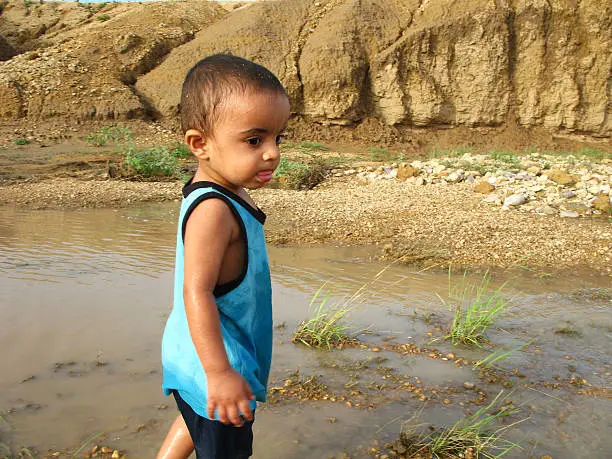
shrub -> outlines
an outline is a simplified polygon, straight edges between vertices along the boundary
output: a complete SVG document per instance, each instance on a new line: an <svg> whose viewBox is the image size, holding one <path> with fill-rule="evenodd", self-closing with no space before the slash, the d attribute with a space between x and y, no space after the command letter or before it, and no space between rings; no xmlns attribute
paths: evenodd
<svg viewBox="0 0 612 459"><path fill-rule="evenodd" d="M97 16L96 19L101 22L104 22L109 20L110 18L110 16L106 15L99 15L101 16Z"/></svg>
<svg viewBox="0 0 612 459"><path fill-rule="evenodd" d="M179 163L176 154L176 150L173 150L166 146L158 146L146 149L137 149L131 145L125 156L124 163L137 174L146 177L167 177L179 174Z"/></svg>
<svg viewBox="0 0 612 459"><path fill-rule="evenodd" d="M26 138L18 138L14 140L14 143L17 145L26 145L30 143L30 141Z"/></svg>
<svg viewBox="0 0 612 459"><path fill-rule="evenodd" d="M323 159L318 157L314 157L306 162L299 162L288 159L282 156L280 163L274 174L281 184L288 188L295 189L311 189L320 183L325 179L329 167Z"/></svg>

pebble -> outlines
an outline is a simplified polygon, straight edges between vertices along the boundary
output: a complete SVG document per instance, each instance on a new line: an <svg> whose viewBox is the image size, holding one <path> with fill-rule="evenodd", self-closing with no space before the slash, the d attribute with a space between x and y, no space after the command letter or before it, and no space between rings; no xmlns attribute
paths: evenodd
<svg viewBox="0 0 612 459"><path fill-rule="evenodd" d="M503 207L515 206L519 206L525 203L526 202L526 198L524 194L514 194L504 199Z"/></svg>
<svg viewBox="0 0 612 459"><path fill-rule="evenodd" d="M598 164L586 158L570 155L566 157L545 155L536 153L521 157L520 167L524 170L518 170L517 164L495 160L489 156L466 153L459 157L437 158L426 161L416 160L410 163L393 163L375 168L370 166L344 172L333 170L334 176L349 175L356 174L359 185L371 184L372 180L391 179L396 177L410 185L451 185L463 182L474 183L472 191L488 195L480 202L495 205L501 205L503 210L517 209L544 216L559 216L573 219L576 214L588 216L605 215L607 207L602 196L610 196L612 176L612 162L605 159ZM597 208L592 204L597 200ZM475 177L482 177L478 182Z"/></svg>
<svg viewBox="0 0 612 459"><path fill-rule="evenodd" d="M475 384L467 381L463 383L463 387L467 390L473 390L475 388Z"/></svg>

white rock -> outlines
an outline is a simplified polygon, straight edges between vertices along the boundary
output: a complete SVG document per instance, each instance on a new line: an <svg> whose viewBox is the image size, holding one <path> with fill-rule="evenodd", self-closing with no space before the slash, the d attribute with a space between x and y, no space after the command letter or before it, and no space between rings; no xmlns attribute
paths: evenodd
<svg viewBox="0 0 612 459"><path fill-rule="evenodd" d="M587 191L591 194L596 195L600 193L601 192L601 188L598 184L594 184L589 186L588 185Z"/></svg>
<svg viewBox="0 0 612 459"><path fill-rule="evenodd" d="M459 175L457 172L453 172L449 174L446 179L449 182L454 183L458 181L459 181Z"/></svg>
<svg viewBox="0 0 612 459"><path fill-rule="evenodd" d="M605 194L610 194L610 185L606 184L602 185L601 185L600 189L600 193Z"/></svg>
<svg viewBox="0 0 612 459"><path fill-rule="evenodd" d="M564 218L575 218L579 217L579 213L574 211L564 210L560 210L559 215Z"/></svg>
<svg viewBox="0 0 612 459"><path fill-rule="evenodd" d="M422 177L417 177L415 181L415 185L417 185L421 186L425 184L425 179Z"/></svg>
<svg viewBox="0 0 612 459"><path fill-rule="evenodd" d="M517 193L506 198L503 205L504 207L515 206L519 206L525 203L526 201L526 197L525 195L521 193Z"/></svg>

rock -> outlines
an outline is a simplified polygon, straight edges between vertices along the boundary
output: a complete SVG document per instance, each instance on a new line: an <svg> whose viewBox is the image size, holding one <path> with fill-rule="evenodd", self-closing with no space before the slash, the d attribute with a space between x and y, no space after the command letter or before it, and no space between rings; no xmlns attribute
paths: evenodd
<svg viewBox="0 0 612 459"><path fill-rule="evenodd" d="M559 195L563 198L567 198L565 199L571 198L577 195L576 194L574 191L568 190L566 191L564 191Z"/></svg>
<svg viewBox="0 0 612 459"><path fill-rule="evenodd" d="M537 207L535 210L536 213L542 215L553 215L557 214L557 209L549 205L546 205L541 207Z"/></svg>
<svg viewBox="0 0 612 459"><path fill-rule="evenodd" d="M587 188L588 193L590 193L594 195L596 195L600 194L601 190L601 188L599 184L591 184L593 185L589 185Z"/></svg>
<svg viewBox="0 0 612 459"><path fill-rule="evenodd" d="M560 210L559 216L563 218L576 218L580 216L577 212L568 210Z"/></svg>
<svg viewBox="0 0 612 459"><path fill-rule="evenodd" d="M397 171L397 178L403 181L405 181L407 178L419 176L421 172L421 170L417 168L410 165L401 165Z"/></svg>
<svg viewBox="0 0 612 459"><path fill-rule="evenodd" d="M490 183L486 181L481 181L474 186L474 192L478 193L487 194L488 194L495 190L495 186Z"/></svg>
<svg viewBox="0 0 612 459"><path fill-rule="evenodd" d="M457 172L453 172L449 174L446 179L449 182L454 183L459 181L460 180L460 176Z"/></svg>
<svg viewBox="0 0 612 459"><path fill-rule="evenodd" d="M538 166L530 166L532 167L527 168L527 172L528 172L536 176L541 174L542 170L542 168Z"/></svg>
<svg viewBox="0 0 612 459"><path fill-rule="evenodd" d="M569 174L565 171L558 169L553 169L549 171L548 170L547 175L549 179L563 186L573 185L580 181L580 177L578 176Z"/></svg>
<svg viewBox="0 0 612 459"><path fill-rule="evenodd" d="M473 390L475 388L475 384L471 382L467 381L463 383L463 387L467 390Z"/></svg>
<svg viewBox="0 0 612 459"><path fill-rule="evenodd" d="M599 194L592 203L593 208L603 213L604 215L612 213L611 204L611 199L609 195L603 194Z"/></svg>
<svg viewBox="0 0 612 459"><path fill-rule="evenodd" d="M488 203L494 203L498 202L501 198L500 194L492 193L488 195L483 199L483 202Z"/></svg>
<svg viewBox="0 0 612 459"><path fill-rule="evenodd" d="M576 212L583 215L587 213L590 209L587 205L581 202L577 201L573 201L571 202L567 202L564 204L565 210L572 211Z"/></svg>
<svg viewBox="0 0 612 459"><path fill-rule="evenodd" d="M526 201L526 197L525 195L521 193L517 193L510 196L504 199L503 207L507 207L514 206L519 206L525 203Z"/></svg>

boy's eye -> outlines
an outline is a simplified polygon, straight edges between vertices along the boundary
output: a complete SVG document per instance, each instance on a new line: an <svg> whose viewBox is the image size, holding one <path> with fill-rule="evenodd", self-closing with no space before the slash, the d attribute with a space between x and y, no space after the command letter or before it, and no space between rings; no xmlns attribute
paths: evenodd
<svg viewBox="0 0 612 459"><path fill-rule="evenodd" d="M248 138L247 141L248 143L253 146L257 146L261 143L261 139L258 137Z"/></svg>

